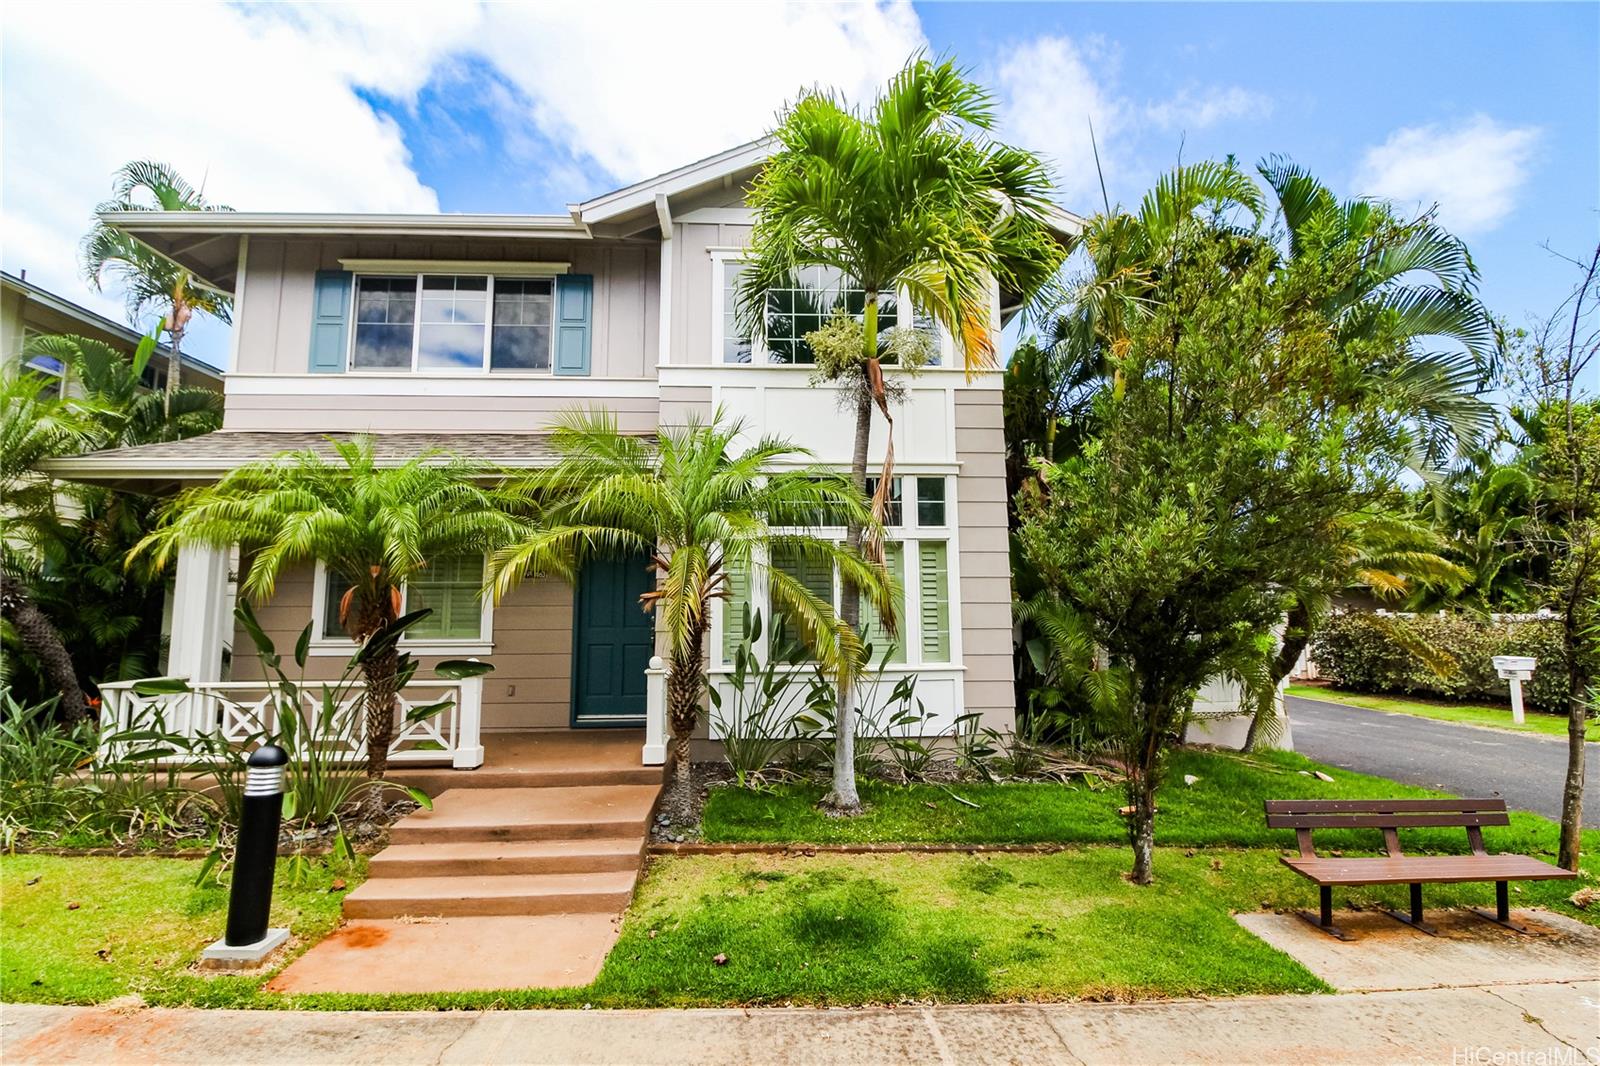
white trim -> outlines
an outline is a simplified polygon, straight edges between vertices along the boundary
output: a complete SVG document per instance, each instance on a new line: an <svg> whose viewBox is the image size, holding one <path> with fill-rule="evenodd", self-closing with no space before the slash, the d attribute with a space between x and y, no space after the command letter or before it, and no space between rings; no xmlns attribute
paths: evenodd
<svg viewBox="0 0 1600 1066"><path fill-rule="evenodd" d="M660 394L656 378L593 378L552 375L542 371L519 373L501 372L386 371L357 371L346 375L320 374L227 374L224 393L229 396L298 396L313 395L359 397L382 396L444 396L549 397L580 400L584 399L655 398Z"/></svg>
<svg viewBox="0 0 1600 1066"><path fill-rule="evenodd" d="M241 234L238 239L238 260L235 272L235 287L231 319L234 324L230 330L230 370L238 368L242 331L238 326L243 320L245 301L245 288L249 243L249 236Z"/></svg>
<svg viewBox="0 0 1600 1066"><path fill-rule="evenodd" d="M677 220L684 223L722 224L754 226L756 216L752 209L745 207L700 207L678 216Z"/></svg>
<svg viewBox="0 0 1600 1066"><path fill-rule="evenodd" d="M571 206L585 223L601 222L639 209L652 203L656 194L675 195L714 182L720 178L758 166L774 153L777 146L775 138L765 137L729 149L720 153Z"/></svg>
<svg viewBox="0 0 1600 1066"><path fill-rule="evenodd" d="M432 274L536 277L565 275L571 270L571 263L564 262L453 260L397 259L365 259L350 258L338 260L343 269L358 274Z"/></svg>
<svg viewBox="0 0 1600 1066"><path fill-rule="evenodd" d="M433 656L477 656L493 654L493 597L481 597L480 637L459 639L433 638L414 640L403 636L398 648L414 655ZM326 588L327 572L324 562L319 559L314 565L312 599L312 637L307 654L320 657L353 655L356 643L347 637L329 636L323 630L327 604ZM407 590L402 584L402 614L405 613Z"/></svg>
<svg viewBox="0 0 1600 1066"><path fill-rule="evenodd" d="M134 212L103 212L96 215L101 221L132 234L182 234L193 233L250 234L271 233L349 235L391 235L541 237L569 239L588 239L587 231L567 215L447 214L381 214L349 213L138 211Z"/></svg>
<svg viewBox="0 0 1600 1066"><path fill-rule="evenodd" d="M809 364L718 363L658 365L656 369L661 386L703 386L760 384L782 387L797 387L796 376L808 377L816 368ZM1005 370L1000 367L980 369L970 375L960 366L923 367L916 375L908 375L894 367L885 367L886 377L897 381L909 390L922 391L948 390L953 393L957 388L1003 389Z"/></svg>
<svg viewBox="0 0 1600 1066"><path fill-rule="evenodd" d="M657 193L654 197L654 207L663 241L671 240L673 232L673 221L668 196L664 193Z"/></svg>
<svg viewBox="0 0 1600 1066"><path fill-rule="evenodd" d="M663 241L658 247L659 260L659 283L658 350L657 365L663 365L671 363L671 348L674 260L678 242ZM652 381L658 396L660 386Z"/></svg>

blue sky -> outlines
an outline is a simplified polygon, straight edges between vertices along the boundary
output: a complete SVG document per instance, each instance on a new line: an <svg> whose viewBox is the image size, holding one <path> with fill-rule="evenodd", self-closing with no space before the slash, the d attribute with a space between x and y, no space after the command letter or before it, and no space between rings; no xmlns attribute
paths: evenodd
<svg viewBox="0 0 1600 1066"><path fill-rule="evenodd" d="M188 84L219 89L199 93L185 123L165 118L166 90L114 82L99 70L165 21L159 3L142 18L95 20L56 5L8 5L4 18L4 266L121 318L115 297L89 293L73 269L71 249L115 165L137 155L171 160L219 199L241 209L547 211L759 134L803 83L821 81L861 100L915 48L955 56L998 94L1003 136L1046 153L1057 163L1064 206L1085 213L1101 206L1086 130L1093 119L1112 201L1130 203L1176 158L1288 154L1347 195L1385 195L1411 206L1439 206L1440 218L1466 238L1481 269L1484 299L1515 325L1556 305L1574 273L1540 244L1576 257L1593 248L1600 218L1600 4L1093 4L639 5L598 1L530 6L441 4L403 9L331 3L314 7L211 5L185 10L190 36ZM196 354L226 363L227 331L209 327L196 336Z"/></svg>

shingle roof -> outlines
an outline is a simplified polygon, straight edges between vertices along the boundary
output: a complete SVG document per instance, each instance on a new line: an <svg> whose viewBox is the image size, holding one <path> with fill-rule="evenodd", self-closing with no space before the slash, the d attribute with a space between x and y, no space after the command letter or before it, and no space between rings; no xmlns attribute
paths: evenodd
<svg viewBox="0 0 1600 1066"><path fill-rule="evenodd" d="M245 463L266 459L290 451L311 450L330 457L333 453L332 440L348 440L362 435L348 432L287 432L222 430L184 440L93 452L57 459L41 465L51 474L75 480L115 484L148 491L173 482L211 479ZM555 460L545 433L373 433L368 435L379 463L397 463L435 451L490 466L529 467L548 465Z"/></svg>

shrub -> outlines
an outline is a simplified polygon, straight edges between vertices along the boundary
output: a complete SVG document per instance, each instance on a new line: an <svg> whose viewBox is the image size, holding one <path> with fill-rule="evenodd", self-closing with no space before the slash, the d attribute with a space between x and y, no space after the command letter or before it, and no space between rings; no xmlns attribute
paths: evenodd
<svg viewBox="0 0 1600 1066"><path fill-rule="evenodd" d="M1321 674L1337 686L1359 692L1421 695L1453 700L1507 700L1507 682L1499 678L1491 660L1495 655L1527 655L1539 660L1532 681L1524 685L1524 696L1531 708L1551 713L1566 713L1568 688L1559 624L1554 621L1493 622L1459 614L1427 615L1382 615L1364 612L1348 612L1333 616L1313 641L1313 657Z"/></svg>

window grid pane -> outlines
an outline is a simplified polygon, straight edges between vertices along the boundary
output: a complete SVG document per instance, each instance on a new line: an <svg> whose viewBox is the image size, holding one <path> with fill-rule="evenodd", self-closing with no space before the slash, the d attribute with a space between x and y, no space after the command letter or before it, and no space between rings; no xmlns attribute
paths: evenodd
<svg viewBox="0 0 1600 1066"><path fill-rule="evenodd" d="M903 482L901 477L892 477L886 506L885 523L886 527L895 528L903 525ZM868 477L866 484L866 491L869 501L876 492L880 478Z"/></svg>
<svg viewBox="0 0 1600 1066"><path fill-rule="evenodd" d="M930 527L941 527L947 525L945 491L945 477L925 477L917 477L917 521L919 526Z"/></svg>
<svg viewBox="0 0 1600 1066"><path fill-rule="evenodd" d="M722 362L727 363L748 363L752 361L753 343L747 333L739 329L737 318L737 284L745 269L742 264L729 262L723 264L722 321Z"/></svg>
<svg viewBox="0 0 1600 1066"><path fill-rule="evenodd" d="M548 279L497 278L495 284L490 366L493 371L549 371L551 363L553 303L553 282Z"/></svg>
<svg viewBox="0 0 1600 1066"><path fill-rule="evenodd" d="M342 576L331 570L324 570L324 607L322 621L322 639L329 640L350 639L348 631L340 621L340 608L342 599L351 586Z"/></svg>
<svg viewBox="0 0 1600 1066"><path fill-rule="evenodd" d="M865 290L846 284L842 274L834 268L812 266L803 268L791 279L791 286L768 289L766 315L767 344L770 362L782 364L812 364L816 356L804 339L806 334L821 328L836 311L842 309L859 320L865 308ZM881 336L898 322L898 309L894 293L888 290L879 293L878 328ZM725 324L725 338L730 333Z"/></svg>
<svg viewBox="0 0 1600 1066"><path fill-rule="evenodd" d="M488 278L480 276L429 275L424 277L417 360L419 369L479 369L483 368Z"/></svg>
<svg viewBox="0 0 1600 1066"><path fill-rule="evenodd" d="M483 578L483 558L479 555L444 556L435 560L420 574L408 583L406 601L407 612L431 607L433 613L418 622L410 631L410 637L424 639L475 639L481 636L482 609L479 595Z"/></svg>
<svg viewBox="0 0 1600 1066"><path fill-rule="evenodd" d="M359 369L411 368L412 347L416 302L416 279L412 277L363 277L357 280L355 339L352 366Z"/></svg>

